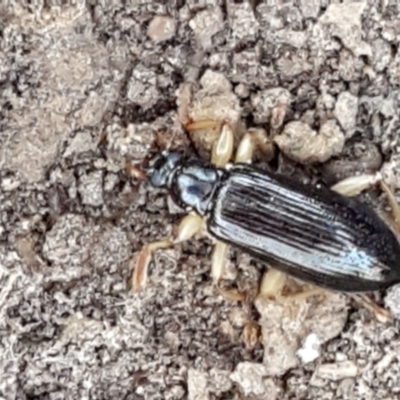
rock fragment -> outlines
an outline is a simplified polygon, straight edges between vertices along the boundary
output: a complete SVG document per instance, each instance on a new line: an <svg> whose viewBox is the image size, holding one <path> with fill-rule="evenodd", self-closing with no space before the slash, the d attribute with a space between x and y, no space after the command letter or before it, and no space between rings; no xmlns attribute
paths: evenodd
<svg viewBox="0 0 400 400"><path fill-rule="evenodd" d="M312 129L309 125L299 121L293 121L286 124L281 134L274 137L274 139L281 151L290 158L301 163L308 163L325 162L334 155L338 154L342 150L344 143L344 136L334 120L329 120L323 124L318 132Z"/></svg>
<svg viewBox="0 0 400 400"><path fill-rule="evenodd" d="M318 342L322 344L339 334L342 330L347 318L346 298L342 294L326 292L318 301L315 297L300 301L292 300L280 302L261 297L256 298L255 305L261 316L259 321L262 332L262 342L264 349L264 355L263 362L268 376L281 376L289 370L299 365L298 354L303 362L307 361L304 352L297 353L301 347L301 342L305 343L306 338L313 338L314 343Z"/></svg>
<svg viewBox="0 0 400 400"><path fill-rule="evenodd" d="M94 206L101 206L103 203L103 171L96 171L88 174L85 174L80 177L78 189L82 199L82 203L87 205Z"/></svg>
<svg viewBox="0 0 400 400"><path fill-rule="evenodd" d="M350 138L353 134L356 126L356 120L358 109L358 98L347 91L340 93L337 100L334 111L335 116L339 122L342 128L346 134L346 139Z"/></svg>
<svg viewBox="0 0 400 400"><path fill-rule="evenodd" d="M197 44L204 49L209 49L212 45L212 37L223 28L223 15L220 7L214 7L198 12L196 15L189 23L190 28L194 31L195 36Z"/></svg>
<svg viewBox="0 0 400 400"><path fill-rule="evenodd" d="M188 379L187 383L188 387L188 400L207 400L210 398L209 393L207 387L207 374L203 372L191 368L188 372Z"/></svg>
<svg viewBox="0 0 400 400"><path fill-rule="evenodd" d="M324 364L318 366L311 379L311 384L318 386L319 382L318 381L324 380L328 380L337 381L348 378L353 378L357 376L358 372L358 368L356 364L352 361L344 361L336 363Z"/></svg>
<svg viewBox="0 0 400 400"><path fill-rule="evenodd" d="M235 370L231 375L231 379L237 384L239 385L245 396L259 396L268 393L268 397L264 398L270 400L276 399L277 393L277 389L272 379L268 379L268 369L262 364L247 362L243 362L238 364Z"/></svg>
<svg viewBox="0 0 400 400"><path fill-rule="evenodd" d="M251 96L251 102L254 109L253 113L256 124L270 123L274 112L278 108L284 109L284 115L289 109L293 98L291 94L287 89L281 88L271 88L259 92Z"/></svg>
<svg viewBox="0 0 400 400"><path fill-rule="evenodd" d="M150 23L148 27L147 34L152 40L156 42L160 42L165 41L171 39L175 35L176 27L176 22L174 18L167 16L156 16Z"/></svg>
<svg viewBox="0 0 400 400"><path fill-rule="evenodd" d="M348 2L337 4L334 3L330 4L325 13L320 17L319 22L322 26L329 26L330 35L339 37L345 46L352 51L355 55L359 56L363 55L370 56L372 52L369 44L362 40L362 33L361 16L367 4L366 2Z"/></svg>

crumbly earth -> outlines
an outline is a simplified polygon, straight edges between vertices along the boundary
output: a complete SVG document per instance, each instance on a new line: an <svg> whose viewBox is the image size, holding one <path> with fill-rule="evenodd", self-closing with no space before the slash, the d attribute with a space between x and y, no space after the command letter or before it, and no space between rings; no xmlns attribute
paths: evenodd
<svg viewBox="0 0 400 400"><path fill-rule="evenodd" d="M260 300L252 307L226 301L212 289L210 278L210 239L197 240L156 254L145 291L133 294L129 289L134 256L143 244L169 235L179 215L169 207L164 194L128 176L129 167L164 149L194 147L203 155L204 137L187 137L180 123L203 112L205 103L217 116L223 107L235 122L266 129L281 151L274 164L280 171L300 178L328 184L357 173L381 171L391 188L400 189L400 107L400 22L398 1L331 1L327 0L263 1L181 0L167 1L1 1L0 5L0 399L302 399L306 400L355 399L398 399L400 394L399 324L400 312L400 290L397 286L376 296L396 317L385 325L345 296L334 294L288 306ZM227 270L240 287L255 286L262 268L246 256L233 253ZM244 326L251 317L261 323L261 345L249 349L240 337ZM384 196L374 191L366 197L382 211L386 204ZM218 81L224 88L212 86Z"/></svg>

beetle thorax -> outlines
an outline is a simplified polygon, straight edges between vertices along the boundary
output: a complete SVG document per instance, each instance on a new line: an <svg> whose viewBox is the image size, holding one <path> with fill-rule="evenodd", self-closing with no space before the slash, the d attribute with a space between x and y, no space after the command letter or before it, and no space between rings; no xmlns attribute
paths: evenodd
<svg viewBox="0 0 400 400"><path fill-rule="evenodd" d="M190 164L181 167L176 171L172 180L170 189L172 197L177 204L184 208L194 210L200 215L204 216L211 205L213 195L220 180L222 171L213 168L209 168L198 165L191 165Z"/></svg>

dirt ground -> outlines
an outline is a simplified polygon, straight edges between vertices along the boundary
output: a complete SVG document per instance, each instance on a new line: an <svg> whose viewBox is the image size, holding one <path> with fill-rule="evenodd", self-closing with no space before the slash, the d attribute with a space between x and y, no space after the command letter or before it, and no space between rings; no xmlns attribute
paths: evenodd
<svg viewBox="0 0 400 400"><path fill-rule="evenodd" d="M395 287L373 296L395 315L392 322L382 323L344 294L332 293L287 307L267 300L245 305L225 300L212 287L210 268L211 239L198 239L156 254L144 292L134 294L130 289L133 261L143 244L169 235L180 214L167 202L165 193L128 176L126 165L141 163L147 156L166 148L192 148L207 157L207 137L198 134L187 137L180 123L186 119L221 118L237 125L265 128L280 151L273 161L274 168L303 180L330 185L340 179L362 172L380 172L394 191L400 188L400 110L400 3L396 0L341 1L337 0L249 1L218 0L130 1L33 1L1 0L0 11L0 399L301 399L308 400L353 399L398 399L400 395L400 287ZM232 252L225 275L240 288L258 284L262 267L244 255ZM250 348L241 335L248 319L257 320L261 327L260 343ZM373 190L363 197L383 212L388 203L380 190Z"/></svg>

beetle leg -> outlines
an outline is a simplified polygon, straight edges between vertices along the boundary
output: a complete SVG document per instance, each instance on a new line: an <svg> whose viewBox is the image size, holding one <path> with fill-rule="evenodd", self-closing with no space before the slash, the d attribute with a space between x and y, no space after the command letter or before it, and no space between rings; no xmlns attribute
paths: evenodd
<svg viewBox="0 0 400 400"><path fill-rule="evenodd" d="M367 189L381 181L381 178L379 174L371 175L373 174L365 174L357 176L347 178L337 183L331 187L331 191L332 190L344 196L351 197L358 195L363 191Z"/></svg>
<svg viewBox="0 0 400 400"><path fill-rule="evenodd" d="M189 240L201 231L203 226L203 220L198 214L194 213L190 213L183 218L179 224L177 231L177 235L175 237L173 241L174 244L183 242Z"/></svg>
<svg viewBox="0 0 400 400"><path fill-rule="evenodd" d="M232 128L229 124L223 124L218 140L214 144L212 150L211 163L218 167L224 167L230 160L232 156L234 143L234 136Z"/></svg>
<svg viewBox="0 0 400 400"><path fill-rule="evenodd" d="M260 325L256 322L254 321L250 321L245 324L242 335L242 340L243 340L245 344L247 349L251 349L250 350L255 348L259 342L260 337L261 333Z"/></svg>
<svg viewBox="0 0 400 400"><path fill-rule="evenodd" d="M212 273L213 283L221 295L228 301L238 301L242 302L245 300L246 294L235 289L223 289L219 287L219 283L224 273L225 263L229 249L229 245L223 242L217 241L214 247L212 255ZM224 125L219 138L213 147L212 160L213 165L224 166L228 163L232 156L233 150L233 142L234 140L232 131L228 125Z"/></svg>
<svg viewBox="0 0 400 400"><path fill-rule="evenodd" d="M211 120L199 120L201 121L197 121L189 123L185 125L185 130L189 131L193 131L205 129L221 129L222 123L221 121Z"/></svg>
<svg viewBox="0 0 400 400"><path fill-rule="evenodd" d="M225 300L229 301L240 302L244 302L246 298L246 293L233 288L229 289L224 289L219 287L219 286L215 286L218 292Z"/></svg>
<svg viewBox="0 0 400 400"><path fill-rule="evenodd" d="M264 129L257 128L253 129L249 129L243 137L240 142L236 152L235 163L250 163L253 157L255 150L260 150L263 154L271 156L273 153L273 143L269 139Z"/></svg>
<svg viewBox="0 0 400 400"><path fill-rule="evenodd" d="M133 291L137 292L143 289L146 284L148 267L152 259L153 253L159 249L168 248L174 244L168 239L165 240L151 243L149 243L143 246L141 250L138 254L135 261L134 271L132 275L131 283L131 287Z"/></svg>
<svg viewBox="0 0 400 400"><path fill-rule="evenodd" d="M366 174L359 176L347 178L339 182L330 188L342 195L350 197L355 196L361 193L361 192L378 183L380 184L381 188L386 194L388 198L388 201L392 211L392 219L388 221L396 233L400 234L400 206L395 197L392 191L388 185L384 182L379 174L371 175Z"/></svg>
<svg viewBox="0 0 400 400"><path fill-rule="evenodd" d="M270 298L277 298L281 294L286 282L286 275L280 271L276 270L277 269L270 268L262 277L259 289L259 295Z"/></svg>
<svg viewBox="0 0 400 400"><path fill-rule="evenodd" d="M388 222L395 231L400 235L400 207L392 191L386 183L384 182L379 174L373 175L362 175L360 176L347 178L331 187L331 189L341 194L349 197L357 195L363 191L376 184L379 182L382 189L386 194L392 211L392 219L388 220ZM378 321L385 323L392 319L390 312L381 307L365 294L351 294L351 297L373 313Z"/></svg>
<svg viewBox="0 0 400 400"><path fill-rule="evenodd" d="M392 220L389 221L391 225L398 235L399 233L400 235L400 206L395 197L393 192L385 182L382 181L380 182L382 190L387 194L389 204L391 208L392 214Z"/></svg>
<svg viewBox="0 0 400 400"><path fill-rule="evenodd" d="M240 142L237 149L235 159L235 163L250 163L253 157L254 152L257 147L264 152L271 152L272 144L268 139L266 133L263 129L254 129L248 131L243 137ZM218 283L223 275L225 260L230 246L221 242L217 242L214 248L212 258L212 273L213 281L221 295L229 300L242 301L246 298L244 294L233 289L229 290L224 290L218 287ZM228 124L224 124L219 138L214 145L212 153L212 163L217 166L224 166L228 163L232 156L233 151L234 137L232 129ZM282 282L279 284L283 287L285 280L285 274L274 269L272 273L276 279L271 279L271 290L275 282ZM279 292L282 288L278 286L275 292ZM270 278L267 272L267 277Z"/></svg>
<svg viewBox="0 0 400 400"><path fill-rule="evenodd" d="M253 129L246 132L238 146L235 159L235 163L249 163L252 159L256 148L260 149L264 152L267 148L270 152L272 143L268 139L266 133L263 129ZM259 293L260 294L267 297L274 298L278 296L282 291L286 280L286 276L283 272L270 268L263 276L260 284Z"/></svg>
<svg viewBox="0 0 400 400"><path fill-rule="evenodd" d="M224 122L219 120L201 120L189 123L185 125L185 129L190 132L191 131L201 130L206 129L214 129L219 131L219 135L212 148L211 161L212 164L218 167L223 167L231 160L233 152L234 140L234 135L233 130L230 124Z"/></svg>
<svg viewBox="0 0 400 400"><path fill-rule="evenodd" d="M250 132L247 132L243 137L240 142L236 151L235 159L235 163L250 163L252 160L253 155L254 151L254 140L253 140Z"/></svg>
<svg viewBox="0 0 400 400"><path fill-rule="evenodd" d="M211 269L212 273L213 282L216 286L218 284L222 276L223 276L225 261L226 260L229 248L229 245L223 242L217 241L213 248L212 257Z"/></svg>
<svg viewBox="0 0 400 400"><path fill-rule="evenodd" d="M190 239L202 230L203 223L202 218L196 214L192 213L184 217L181 221L178 227L176 236L173 238L155 242L144 245L140 252L137 255L132 276L131 285L133 291L139 291L143 289L146 283L148 267L156 250L172 247L174 244L186 241Z"/></svg>
<svg viewBox="0 0 400 400"><path fill-rule="evenodd" d="M218 129L220 133L218 138L212 146L211 163L218 167L224 167L232 158L234 143L234 136L232 128L230 125L221 121L209 120L191 122L184 127L188 131L192 131L206 129ZM224 297L231 300L242 300L243 296L237 292L224 290L219 288L218 284L223 274L225 262L229 247L227 244L218 241L214 247L212 257L212 273L213 283Z"/></svg>
<svg viewBox="0 0 400 400"><path fill-rule="evenodd" d="M241 300L240 294L235 292L232 290L222 290L218 285L221 278L224 272L225 261L229 250L229 245L223 242L217 241L213 248L212 259L212 275L213 283L222 296L229 300ZM232 129L228 124L223 124L220 135L218 139L214 144L212 151L212 155L211 160L212 164L222 168L231 160L233 151L234 141L234 137Z"/></svg>
<svg viewBox="0 0 400 400"><path fill-rule="evenodd" d="M356 294L352 293L351 296L353 299L362 305L374 314L377 320L382 323L387 323L392 321L393 317L390 312L377 304L370 298L365 294L358 293Z"/></svg>
<svg viewBox="0 0 400 400"><path fill-rule="evenodd" d="M217 290L226 300L231 301L236 301L243 302L246 297L246 293L240 291L236 289L224 289L219 286L219 283L224 273L225 265L225 261L227 257L229 249L229 245L221 241L217 241L213 248L212 259L212 274L213 284Z"/></svg>
<svg viewBox="0 0 400 400"><path fill-rule="evenodd" d="M212 273L213 283L216 287L219 293L226 299L232 301L245 301L245 293L240 292L235 289L230 289L228 290L220 288L218 284L224 273L225 260L226 260L229 248L228 244L218 241L214 247L212 255ZM225 124L222 128L220 136L214 145L212 155L212 163L217 166L224 166L229 162L232 157L234 140L233 132L229 125ZM254 150L254 141L250 132L247 132L242 139L238 147L235 158L235 162L250 162L252 158Z"/></svg>

